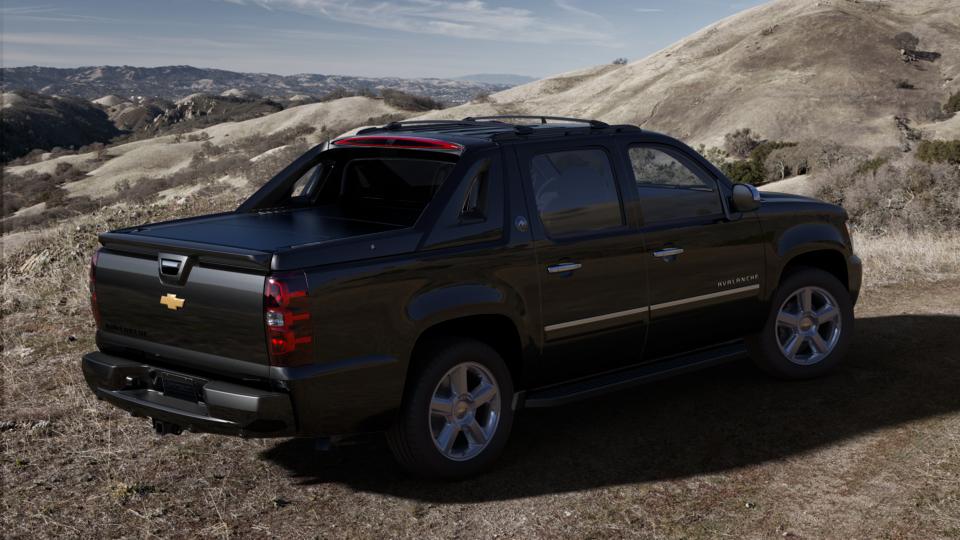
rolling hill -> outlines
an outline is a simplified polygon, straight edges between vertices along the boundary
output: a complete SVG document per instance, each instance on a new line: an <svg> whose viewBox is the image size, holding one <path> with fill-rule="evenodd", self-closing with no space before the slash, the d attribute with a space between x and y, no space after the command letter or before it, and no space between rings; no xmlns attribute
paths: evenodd
<svg viewBox="0 0 960 540"><path fill-rule="evenodd" d="M426 118L452 118L499 114L547 114L601 119L608 122L626 122L673 135L692 143L719 147L725 134L746 126L772 140L831 139L873 150L902 145L904 129L930 130L943 136L960 135L960 125L943 112L942 105L951 93L960 90L960 0L913 0L906 2L855 0L777 0L717 22L667 48L628 65L603 65L559 75L490 95L487 99L428 114Z"/></svg>
<svg viewBox="0 0 960 540"><path fill-rule="evenodd" d="M2 138L0 149L0 161L4 162L25 154L35 148L78 147L97 142L106 142L120 133L106 113L97 106L79 98L49 96L30 92L20 91L3 93L3 105L0 111L0 131Z"/></svg>

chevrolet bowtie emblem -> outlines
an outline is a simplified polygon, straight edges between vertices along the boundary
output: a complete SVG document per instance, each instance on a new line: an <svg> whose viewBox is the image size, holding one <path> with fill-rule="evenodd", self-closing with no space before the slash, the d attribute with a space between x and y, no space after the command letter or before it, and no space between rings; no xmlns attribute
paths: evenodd
<svg viewBox="0 0 960 540"><path fill-rule="evenodd" d="M160 303L167 307L169 309L175 311L183 307L185 303L185 299L178 298L175 294L170 293L160 297Z"/></svg>

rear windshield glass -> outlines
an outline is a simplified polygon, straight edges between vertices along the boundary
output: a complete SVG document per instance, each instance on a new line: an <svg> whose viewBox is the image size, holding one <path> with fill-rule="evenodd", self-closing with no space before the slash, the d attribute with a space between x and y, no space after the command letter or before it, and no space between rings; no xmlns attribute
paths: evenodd
<svg viewBox="0 0 960 540"><path fill-rule="evenodd" d="M284 193L271 207L313 207L331 217L371 221L403 227L412 226L438 191L455 166L456 160L425 157L362 156L338 154L335 159L321 159L309 166L296 181L289 184Z"/></svg>
<svg viewBox="0 0 960 540"><path fill-rule="evenodd" d="M344 171L342 197L354 204L393 205L414 208L423 208L433 197L455 165L451 163L418 159L394 159L375 158L371 159L357 159L348 163Z"/></svg>

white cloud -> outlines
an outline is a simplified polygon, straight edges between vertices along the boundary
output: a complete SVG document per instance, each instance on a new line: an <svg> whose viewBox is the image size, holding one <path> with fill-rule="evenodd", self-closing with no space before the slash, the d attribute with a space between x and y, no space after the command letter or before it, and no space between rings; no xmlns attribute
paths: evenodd
<svg viewBox="0 0 960 540"><path fill-rule="evenodd" d="M0 14L4 19L17 20L27 20L47 22L92 23L90 22L113 23L122 22L121 20L114 18L68 12L57 8L41 6L30 6L28 7L4 7L0 8Z"/></svg>
<svg viewBox="0 0 960 540"><path fill-rule="evenodd" d="M586 25L582 22L536 14L529 9L503 6L491 6L482 0L398 0L394 1L370 0L220 0L258 6L268 9L278 8L318 14L336 21L389 30L463 38L535 43L550 43L573 40L596 45L615 45L615 40L607 28L597 30L597 24ZM593 18L600 16L572 5L568 0L556 0L561 13Z"/></svg>
<svg viewBox="0 0 960 540"><path fill-rule="evenodd" d="M101 46L115 46L119 43L114 39L95 36L71 34L51 33L12 33L8 32L3 34L3 40L6 44L27 45L60 46L68 47Z"/></svg>
<svg viewBox="0 0 960 540"><path fill-rule="evenodd" d="M238 42L232 42L203 38L190 38L160 37L140 38L133 36L96 36L81 34L32 32L26 33L8 33L3 34L3 40L5 44L14 45L77 48L122 48L128 51L148 51L180 49L187 50L202 49L233 49L245 44Z"/></svg>

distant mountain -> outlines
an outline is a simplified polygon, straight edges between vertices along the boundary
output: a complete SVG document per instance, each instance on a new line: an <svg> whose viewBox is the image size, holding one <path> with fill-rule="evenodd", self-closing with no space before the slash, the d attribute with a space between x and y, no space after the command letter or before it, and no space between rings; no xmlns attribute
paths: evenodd
<svg viewBox="0 0 960 540"><path fill-rule="evenodd" d="M112 94L127 98L147 97L176 100L195 93L219 94L224 92L257 94L270 97L289 98L297 95L322 96L334 91L345 90L349 92L373 91L378 92L383 89L393 89L416 95L421 95L450 104L464 103L479 95L504 90L513 84L429 78L377 78L314 74L301 74L285 76L265 73L245 73L188 66L141 67L123 66L100 66L73 68L29 67L0 68L2 88L7 91L24 89L43 94L70 95L93 99Z"/></svg>
<svg viewBox="0 0 960 540"><path fill-rule="evenodd" d="M99 106L78 98L49 96L23 91L3 93L3 106L0 110L0 131L3 135L0 147L0 161L7 161L25 154L35 148L78 147L97 142L106 142L120 133L108 116Z"/></svg>
<svg viewBox="0 0 960 540"><path fill-rule="evenodd" d="M483 83L492 85L517 86L538 80L536 78L523 75L509 74L489 74L483 73L481 74L473 74L456 77L456 80Z"/></svg>

